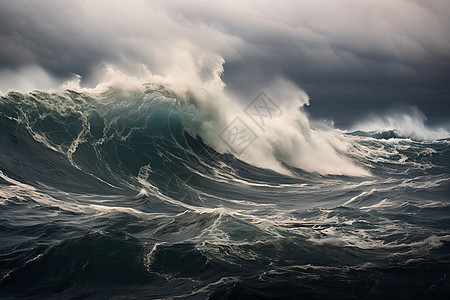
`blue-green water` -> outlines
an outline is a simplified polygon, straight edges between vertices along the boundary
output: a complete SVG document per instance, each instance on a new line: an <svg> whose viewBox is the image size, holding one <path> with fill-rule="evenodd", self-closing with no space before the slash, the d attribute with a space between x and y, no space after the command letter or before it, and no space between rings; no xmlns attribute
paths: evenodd
<svg viewBox="0 0 450 300"><path fill-rule="evenodd" d="M71 91L60 94L41 92L26 94L12 92L0 98L0 298L114 298L271 299L380 299L448 299L450 291L450 140L415 141L391 131L378 133L331 131L351 142L350 150L340 154L369 172L371 176L323 175L284 165L289 172L283 175L271 170L259 168L226 153L220 153L202 142L201 137L189 135L186 126L196 109L161 92L150 90L125 94L112 90L95 97Z"/></svg>

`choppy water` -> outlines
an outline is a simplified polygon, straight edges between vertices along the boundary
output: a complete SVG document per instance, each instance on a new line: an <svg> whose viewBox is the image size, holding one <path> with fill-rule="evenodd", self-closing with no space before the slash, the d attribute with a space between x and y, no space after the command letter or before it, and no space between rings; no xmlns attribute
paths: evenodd
<svg viewBox="0 0 450 300"><path fill-rule="evenodd" d="M68 91L62 94L39 92L24 94L13 92L0 97L0 298L98 298L125 297L215 299L266 298L407 299L448 299L450 291L450 139L416 141L393 132L345 132L335 129L326 131L351 145L344 149L336 149L337 153L368 174L360 176L336 175L304 170L284 162L285 174L254 166L230 154L217 152L185 128L197 113L194 106L153 90L125 94L111 90L97 96Z"/></svg>

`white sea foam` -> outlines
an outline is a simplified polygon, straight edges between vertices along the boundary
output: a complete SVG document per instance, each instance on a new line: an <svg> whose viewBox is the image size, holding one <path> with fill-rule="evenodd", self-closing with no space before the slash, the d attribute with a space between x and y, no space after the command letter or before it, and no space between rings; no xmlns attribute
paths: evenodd
<svg viewBox="0 0 450 300"><path fill-rule="evenodd" d="M358 166L342 154L353 145L337 131L312 128L307 115L301 110L301 106L309 104L309 99L306 93L289 81L279 77L275 78L267 90L267 94L272 97L282 112L280 116L265 119L265 124L264 128L259 127L244 111L247 99L236 99L229 95L221 78L224 60L219 56L201 52L188 44L181 44L172 57L172 61L167 65L171 66L165 76L155 75L145 68L141 77L131 77L108 66L105 75L106 79L94 89L90 89L78 87L80 91L92 94L100 93L112 87L127 88L149 88L163 89L172 93L179 99L195 105L199 115L187 115L184 121L185 129L194 136L200 135L205 142L220 152L231 152L241 159L257 166L271 169L281 173L290 174L283 164L313 172L324 174L333 174L361 176L368 176L369 172ZM234 153L220 135L237 116L256 134L256 139L241 153ZM74 82L65 84L77 89L78 77Z"/></svg>
<svg viewBox="0 0 450 300"><path fill-rule="evenodd" d="M224 59L220 56L202 51L187 42L181 42L172 49L166 50L172 53L163 76L154 74L145 66L141 66L141 73L132 76L118 70L113 66L107 66L99 77L99 83L94 89L81 86L81 78L76 76L62 84L60 88L51 91L62 94L68 89L87 94L95 98L112 89L120 89L125 99L129 93L148 90L159 90L187 104L195 107L196 112L183 116L184 129L193 136L199 135L208 144L220 152L230 152L245 161L256 166L271 169L283 174L291 174L284 165L322 174L332 174L358 176L369 176L369 172L356 164L344 154L352 147L351 141L335 130L319 126L313 127L301 107L309 104L309 98L306 93L290 81L277 76L267 88L266 92L280 109L276 116L264 119L264 127L259 126L244 110L251 99L237 99L231 96L221 78L223 70ZM246 147L244 151L235 153L230 145L221 135L238 116L254 134L255 140ZM61 149L56 145L49 143L47 138L30 129L36 140L61 153L65 153L70 161L75 165L72 156L79 144L84 142L84 131L80 132L68 149ZM64 112L67 105L79 113L83 113L76 104L58 103L60 104L49 103L58 111Z"/></svg>

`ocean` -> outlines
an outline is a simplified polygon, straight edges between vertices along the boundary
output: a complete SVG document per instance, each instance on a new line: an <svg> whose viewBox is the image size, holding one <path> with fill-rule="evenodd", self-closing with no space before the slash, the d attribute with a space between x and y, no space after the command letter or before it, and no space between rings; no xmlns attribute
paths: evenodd
<svg viewBox="0 0 450 300"><path fill-rule="evenodd" d="M18 92L2 93L0 100L0 298L73 299L155 299L449 299L450 292L450 140L446 132L435 132L409 121L409 131L403 127L378 130L368 123L353 130L335 128L332 124L310 120L301 107L292 109L262 94L242 110L232 108L208 94L202 102L194 95L184 98L162 88L148 86L144 89L124 90L111 88L95 93L81 90ZM390 123L405 125L400 117Z"/></svg>

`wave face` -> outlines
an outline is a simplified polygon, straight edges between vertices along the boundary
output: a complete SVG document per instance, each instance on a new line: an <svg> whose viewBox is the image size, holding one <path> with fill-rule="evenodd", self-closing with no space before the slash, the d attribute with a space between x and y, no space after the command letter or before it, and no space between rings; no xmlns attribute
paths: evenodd
<svg viewBox="0 0 450 300"><path fill-rule="evenodd" d="M255 145L263 147L264 151L249 148L250 156L229 154L217 136L224 126L210 107L198 101L185 101L163 90L148 87L144 90L109 89L99 94L69 91L62 93L34 92L27 94L12 92L0 97L0 297L5 298L25 297L92 298L126 297L215 299L264 298L444 298L449 295L450 245L450 139L419 141L393 130L343 132L332 128L311 124L305 118L296 123L297 135L282 135L267 128ZM253 163L265 160L273 162L268 165ZM288 116L281 123L290 121Z"/></svg>

